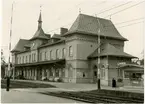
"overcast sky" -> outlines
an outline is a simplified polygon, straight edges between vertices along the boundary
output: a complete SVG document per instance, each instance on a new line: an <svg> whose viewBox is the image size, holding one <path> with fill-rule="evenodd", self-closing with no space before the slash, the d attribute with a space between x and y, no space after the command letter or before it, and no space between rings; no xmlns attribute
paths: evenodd
<svg viewBox="0 0 145 104"><path fill-rule="evenodd" d="M15 1L14 4L13 18L12 33L12 48L14 47L20 38L23 39L29 39L33 36L36 31L38 26L37 23L40 11L40 5L42 5L42 13L43 29L45 33L49 33L53 34L55 33L59 33L59 29L58 29L54 31L50 31L57 28L64 27L70 28L70 27L79 14L79 7L81 12L81 13L95 16L95 13L96 14L105 10L108 10L113 7L121 5L125 3L127 3L127 4L101 14L97 16L103 18L118 11L122 10L138 3L142 0L138 0L130 2L126 0L108 0L104 1L100 0L3 0L2 5L2 42L1 46L4 50L4 54L7 61L8 55L9 34L10 26L10 22L11 12L12 2ZM110 20L114 23L121 35L128 39L130 41L125 42L125 46L124 48L125 52L131 54L140 58L142 57L143 45L144 32L145 26L143 20L145 19L141 19L139 18L145 17L145 2L144 2L140 4L131 8L125 10L116 14L112 15ZM123 21L135 20L133 19L138 19L138 20L130 22L123 23L118 25L115 23L125 22ZM110 17L107 17L108 20ZM124 26L126 27L121 27Z"/></svg>

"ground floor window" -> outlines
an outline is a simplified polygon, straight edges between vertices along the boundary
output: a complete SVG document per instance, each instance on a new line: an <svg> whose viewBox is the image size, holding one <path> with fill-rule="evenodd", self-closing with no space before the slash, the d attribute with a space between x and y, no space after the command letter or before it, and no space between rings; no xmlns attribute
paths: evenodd
<svg viewBox="0 0 145 104"><path fill-rule="evenodd" d="M65 77L65 69L62 69L62 77Z"/></svg>
<svg viewBox="0 0 145 104"><path fill-rule="evenodd" d="M129 72L124 72L124 78L129 78L130 76Z"/></svg>
<svg viewBox="0 0 145 104"><path fill-rule="evenodd" d="M55 72L55 76L58 77L59 77L59 69L56 69Z"/></svg>
<svg viewBox="0 0 145 104"><path fill-rule="evenodd" d="M53 72L51 68L50 71L50 76L53 76Z"/></svg>
<svg viewBox="0 0 145 104"><path fill-rule="evenodd" d="M44 76L47 76L47 71L48 70L44 69Z"/></svg>

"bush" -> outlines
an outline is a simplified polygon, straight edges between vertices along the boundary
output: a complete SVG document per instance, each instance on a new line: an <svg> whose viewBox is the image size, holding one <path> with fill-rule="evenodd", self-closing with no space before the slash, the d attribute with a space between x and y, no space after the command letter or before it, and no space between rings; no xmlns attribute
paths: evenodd
<svg viewBox="0 0 145 104"><path fill-rule="evenodd" d="M58 82L62 82L62 79L60 78L56 81Z"/></svg>
<svg viewBox="0 0 145 104"><path fill-rule="evenodd" d="M116 81L119 82L123 82L123 79L120 78Z"/></svg>

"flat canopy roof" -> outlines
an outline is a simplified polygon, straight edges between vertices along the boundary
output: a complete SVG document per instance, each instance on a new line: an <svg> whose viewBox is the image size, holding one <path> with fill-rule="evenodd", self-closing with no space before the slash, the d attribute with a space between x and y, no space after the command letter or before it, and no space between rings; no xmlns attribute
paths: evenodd
<svg viewBox="0 0 145 104"><path fill-rule="evenodd" d="M42 65L51 64L59 62L65 62L65 59L57 59L57 60L43 61L42 62L30 63L19 64L15 64L16 67L31 66L33 66Z"/></svg>
<svg viewBox="0 0 145 104"><path fill-rule="evenodd" d="M126 65L122 65L117 68L122 69L125 71L134 72L144 72L144 67L139 65L131 64L124 64Z"/></svg>

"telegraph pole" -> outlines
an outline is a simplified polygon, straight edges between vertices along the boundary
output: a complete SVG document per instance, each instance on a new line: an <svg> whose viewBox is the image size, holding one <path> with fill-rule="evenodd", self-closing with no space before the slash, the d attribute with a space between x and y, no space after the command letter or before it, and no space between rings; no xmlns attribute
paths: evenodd
<svg viewBox="0 0 145 104"><path fill-rule="evenodd" d="M98 18L97 19L97 15L96 17L98 22L99 27L98 25L99 29L98 27L98 90L101 89L101 85L100 76L100 36L101 28L100 30L101 25L100 27L100 22Z"/></svg>

